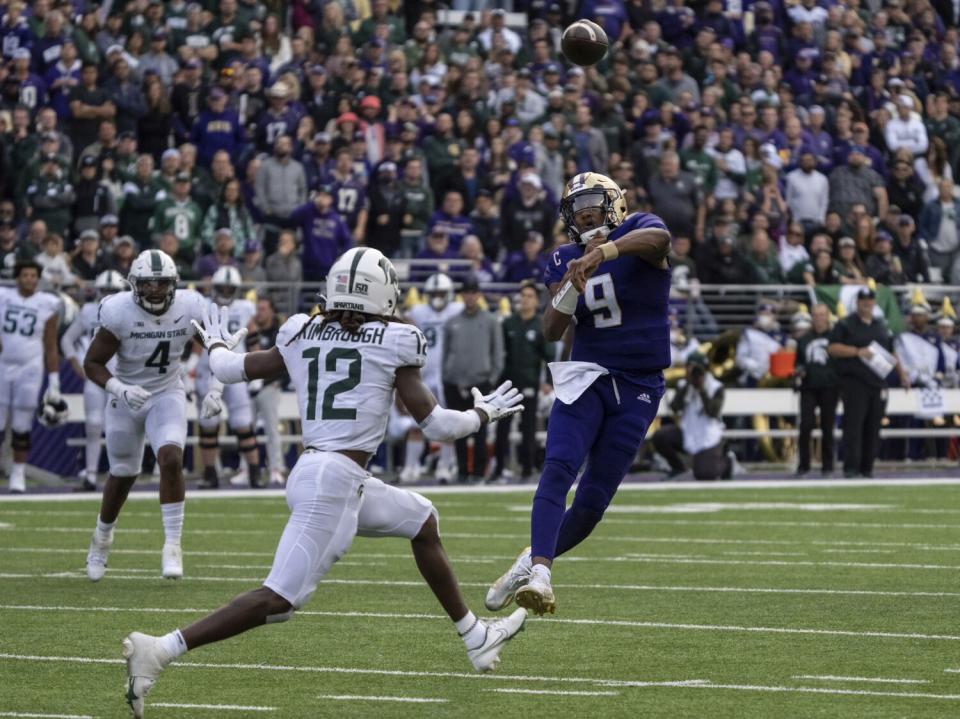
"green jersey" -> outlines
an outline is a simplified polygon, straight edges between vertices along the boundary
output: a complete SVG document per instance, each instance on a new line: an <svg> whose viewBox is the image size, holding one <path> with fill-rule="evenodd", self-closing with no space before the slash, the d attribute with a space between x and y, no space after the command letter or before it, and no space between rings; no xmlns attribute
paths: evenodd
<svg viewBox="0 0 960 719"><path fill-rule="evenodd" d="M198 204L191 199L180 202L171 197L168 197L157 204L151 223L150 229L152 234L161 235L167 232L173 232L181 247L193 249L200 238L200 228L203 217L202 212Z"/></svg>

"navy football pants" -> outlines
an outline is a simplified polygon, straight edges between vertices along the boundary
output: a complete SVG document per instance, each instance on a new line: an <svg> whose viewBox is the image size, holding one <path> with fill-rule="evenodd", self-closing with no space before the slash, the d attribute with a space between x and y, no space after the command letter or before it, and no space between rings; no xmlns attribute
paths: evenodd
<svg viewBox="0 0 960 719"><path fill-rule="evenodd" d="M555 401L549 420L544 466L534 499L531 523L532 555L552 559L584 540L600 520L632 463L658 408L665 386L660 373L653 375L621 376L602 375L571 405ZM567 495L585 461L586 468L570 508L565 510Z"/></svg>

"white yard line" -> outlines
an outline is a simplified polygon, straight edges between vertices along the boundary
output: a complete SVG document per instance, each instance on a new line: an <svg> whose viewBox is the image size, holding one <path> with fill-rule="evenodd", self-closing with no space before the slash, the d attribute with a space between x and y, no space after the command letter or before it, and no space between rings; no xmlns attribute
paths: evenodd
<svg viewBox="0 0 960 719"><path fill-rule="evenodd" d="M247 670L258 672L268 671L369 676L448 678L500 682L518 682L592 684L634 686L647 686L649 682L603 678L525 675L513 675L490 673L395 670L375 668L260 664L256 663L224 663L177 661L175 666L206 669ZM108 658L46 655L25 655L10 653L0 653L0 658L20 661L87 664L125 665L125 660ZM687 680L687 682L701 682L705 680Z"/></svg>
<svg viewBox="0 0 960 719"><path fill-rule="evenodd" d="M410 703L446 703L450 700L443 698L409 697L389 696L341 695L323 694L315 698L321 699L343 701L368 701L387 702Z"/></svg>
<svg viewBox="0 0 960 719"><path fill-rule="evenodd" d="M619 493L646 492L677 492L726 493L732 490L774 490L815 489L826 492L841 488L936 486L960 486L960 478L944 478L880 478L849 480L843 479L815 480L733 480L704 487L698 483L626 482L619 489ZM520 486L435 486L413 487L414 490L430 496L465 495L532 494L536 488L533 484ZM225 489L206 493L191 491L190 502L236 498L252 500L284 498L284 489L241 490ZM80 493L0 495L0 503L57 502L61 503L84 502L92 503L99 502L99 496ZM133 491L128 501L156 501L157 494L152 491Z"/></svg>
<svg viewBox="0 0 960 719"><path fill-rule="evenodd" d="M929 699L955 701L960 701L960 694L938 694L919 692L895 692L868 690L842 689L811 687L795 687L768 685L734 684L723 684L705 683L703 684L688 684L687 688L710 690L724 690L779 693L789 693L885 697L909 699Z"/></svg>
<svg viewBox="0 0 960 719"><path fill-rule="evenodd" d="M574 696L588 696L592 697L601 696L619 696L620 692L608 691L587 691L565 690L542 690L511 688L494 688L492 689L485 689L482 691L489 692L512 694L539 695Z"/></svg>
<svg viewBox="0 0 960 719"><path fill-rule="evenodd" d="M933 634L793 627L774 627L735 625L678 623L631 620L613 620L557 618L541 620L545 624L558 624L634 628L747 633L760 633L865 638L960 641L960 636ZM444 618L438 614L410 614L386 612L350 612L307 610L299 613L305 616L319 616L337 618L364 618L438 620ZM102 611L98 608L68 607L43 609L49 611ZM119 608L102 608L106 612L151 612L146 608L131 609ZM37 608L29 605L5 605L0 607L30 611ZM208 611L204 610L176 610L162 609L155 611L166 612Z"/></svg>
<svg viewBox="0 0 960 719"><path fill-rule="evenodd" d="M211 663L186 661L177 663L181 667L240 670L318 673L404 677L456 678L486 681L519 681L530 682L585 683L610 687L667 688L787 693L800 693L832 695L874 696L894 698L927 699L960 701L960 695L916 692L887 692L883 691L742 684L717 684L704 680L685 680L669 682L658 682L605 678L562 677L484 674L460 672L427 672L347 667L295 666L246 663ZM24 661L119 665L124 664L124 660L89 657L26 655L2 653L0 659ZM67 719L81 719L70 715Z"/></svg>
<svg viewBox="0 0 960 719"><path fill-rule="evenodd" d="M928 684L932 682L927 680L896 678L865 677L853 676L819 675L795 675L790 678L797 679L845 682L879 683L900 684Z"/></svg>
<svg viewBox="0 0 960 719"><path fill-rule="evenodd" d="M188 703L150 702L148 706L152 708L202 709L224 711L274 712L278 707L251 705L214 704Z"/></svg>
<svg viewBox="0 0 960 719"><path fill-rule="evenodd" d="M583 590L657 592L672 592L795 595L854 596L900 597L909 598L933 598L960 597L960 592L938 591L906 591L828 588L754 587L678 585L610 584L596 583L576 584L558 583L555 587L566 590ZM421 586L423 582L407 580L373 580L324 578L324 584L392 586ZM83 569L74 571L42 573L0 573L0 578L13 579L58 578L87 579ZM258 582L264 578L194 577L187 574L189 580L221 582ZM107 579L130 580L147 580L160 577L123 576L122 569L109 569ZM486 588L489 584L482 582L460 582L462 587ZM156 570L145 570L152 575Z"/></svg>

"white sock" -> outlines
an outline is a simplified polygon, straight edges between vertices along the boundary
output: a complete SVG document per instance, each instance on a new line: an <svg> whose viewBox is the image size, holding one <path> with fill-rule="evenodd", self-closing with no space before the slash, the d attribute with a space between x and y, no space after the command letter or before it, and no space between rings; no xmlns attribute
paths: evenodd
<svg viewBox="0 0 960 719"><path fill-rule="evenodd" d="M548 583L551 581L551 568L541 564L534 564L532 567L532 571L533 575L542 579Z"/></svg>
<svg viewBox="0 0 960 719"><path fill-rule="evenodd" d="M468 613L461 619L455 622L458 633L463 640L468 649L472 649L481 645L485 639L486 635L486 626L476 617L472 611L468 611Z"/></svg>
<svg viewBox="0 0 960 719"><path fill-rule="evenodd" d="M165 543L172 544L179 544L181 537L184 518L184 501L172 503L161 504L162 519L165 536Z"/></svg>
<svg viewBox="0 0 960 719"><path fill-rule="evenodd" d="M186 653L188 649L184 639L179 629L177 629L159 638L161 645L164 649L172 658L176 658Z"/></svg>
<svg viewBox="0 0 960 719"><path fill-rule="evenodd" d="M116 520L110 523L105 523L98 517L97 521L96 532L101 538L106 539L110 537L116 524Z"/></svg>
<svg viewBox="0 0 960 719"><path fill-rule="evenodd" d="M87 423L85 426L86 442L85 447L85 461L87 476L90 481L95 481L96 476L99 465L99 461L101 450L101 441L102 425L98 423Z"/></svg>
<svg viewBox="0 0 960 719"><path fill-rule="evenodd" d="M456 465L456 456L454 444L445 444L440 445L439 459L438 466L448 467Z"/></svg>
<svg viewBox="0 0 960 719"><path fill-rule="evenodd" d="M424 447L424 443L422 439L408 439L406 442L406 447L404 464L405 468L410 468L418 466Z"/></svg>

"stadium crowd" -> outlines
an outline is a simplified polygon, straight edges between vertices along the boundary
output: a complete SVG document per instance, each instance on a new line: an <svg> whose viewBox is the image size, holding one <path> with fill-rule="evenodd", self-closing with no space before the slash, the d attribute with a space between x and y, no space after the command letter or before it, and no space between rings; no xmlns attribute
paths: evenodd
<svg viewBox="0 0 960 719"><path fill-rule="evenodd" d="M960 284L960 74L960 5L942 0L750 1L612 0L451 0L291 0L108 0L104 3L0 0L0 277L10 279L17 259L36 259L50 289L88 288L106 268L125 273L140 250L157 247L172 256L184 281L208 280L222 266L236 266L246 284L321 281L337 256L356 243L413 260L408 279L419 282L440 270L471 283L538 281L554 247L569 241L556 214L565 182L580 171L606 172L624 189L630 210L650 209L672 230L674 283L844 285ZM566 63L559 50L561 31L574 18L595 19L611 39L610 53L594 68ZM737 358L746 384L756 384L770 365L751 378L749 347ZM695 347L681 330L674 340L678 367ZM282 314L295 310L283 286L272 298ZM940 317L943 338L952 341L953 310ZM754 329L773 334L762 306Z"/></svg>
<svg viewBox="0 0 960 719"><path fill-rule="evenodd" d="M675 272L709 283L851 283L960 282L960 206L953 180L960 157L960 74L955 5L917 0L757 3L587 0L578 3L514 0L512 9L526 12L526 26L509 27L506 14L486 0L456 1L452 7L476 9L443 26L441 4L424 0L273 1L54 3L2 2L0 88L0 248L7 277L16 256L38 256L54 283L89 282L104 266L124 270L137 250L156 246L173 253L184 279L207 278L222 264L235 264L250 281L322 278L336 255L355 242L375 247L392 257L467 258L483 281L537 278L550 246L565 239L555 232L557 203L565 180L579 171L607 171L626 191L631 209L653 206L673 230ZM611 51L599 65L585 69L565 63L558 49L562 28L573 17L595 18L611 39Z"/></svg>

